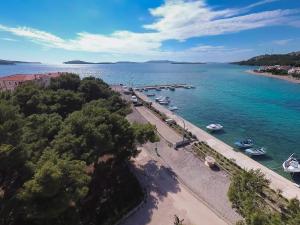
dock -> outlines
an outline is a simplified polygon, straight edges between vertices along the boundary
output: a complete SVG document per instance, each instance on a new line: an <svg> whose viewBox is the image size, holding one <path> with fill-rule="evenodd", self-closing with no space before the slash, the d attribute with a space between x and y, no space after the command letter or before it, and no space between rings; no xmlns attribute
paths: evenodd
<svg viewBox="0 0 300 225"><path fill-rule="evenodd" d="M161 89L178 88L194 88L194 86L186 84L155 84L157 85L153 85L137 86L135 88L136 90L141 89L153 90L157 89Z"/></svg>

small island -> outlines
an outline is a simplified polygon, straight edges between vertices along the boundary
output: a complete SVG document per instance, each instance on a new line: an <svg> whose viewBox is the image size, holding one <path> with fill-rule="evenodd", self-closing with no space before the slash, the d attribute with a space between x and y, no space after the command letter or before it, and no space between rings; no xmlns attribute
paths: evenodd
<svg viewBox="0 0 300 225"><path fill-rule="evenodd" d="M64 62L62 63L66 64L114 64L111 62L99 62L95 63L93 62L89 62L78 60L73 60Z"/></svg>
<svg viewBox="0 0 300 225"><path fill-rule="evenodd" d="M29 64L42 64L39 62L32 62L18 61L5 60L1 60L0 58L0 65L11 65L22 64L26 64L24 63Z"/></svg>

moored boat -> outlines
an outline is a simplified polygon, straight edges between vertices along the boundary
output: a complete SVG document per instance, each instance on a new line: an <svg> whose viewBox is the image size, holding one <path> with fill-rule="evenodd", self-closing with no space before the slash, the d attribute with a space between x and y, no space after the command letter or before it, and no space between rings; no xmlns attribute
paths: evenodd
<svg viewBox="0 0 300 225"><path fill-rule="evenodd" d="M254 143L252 139L248 138L246 139L237 141L234 143L236 147L237 146L239 148L249 148L253 147Z"/></svg>
<svg viewBox="0 0 300 225"><path fill-rule="evenodd" d="M178 110L178 107L174 106L171 106L167 108L171 111L175 111Z"/></svg>
<svg viewBox="0 0 300 225"><path fill-rule="evenodd" d="M266 153L266 151L264 147L258 147L254 148L249 148L245 150L245 153L252 156L256 156L265 155Z"/></svg>
<svg viewBox="0 0 300 225"><path fill-rule="evenodd" d="M146 95L149 97L152 97L156 95L154 93L150 93Z"/></svg>
<svg viewBox="0 0 300 225"><path fill-rule="evenodd" d="M284 161L282 165L285 172L292 173L299 173L300 171L300 160L293 156L295 155L293 154L285 161Z"/></svg>
<svg viewBox="0 0 300 225"><path fill-rule="evenodd" d="M162 100L163 96L158 96L160 97L157 97L156 96L155 101L160 102L158 101Z"/></svg>
<svg viewBox="0 0 300 225"><path fill-rule="evenodd" d="M207 129L211 131L218 131L223 129L223 126L220 124L211 124L205 127L207 128Z"/></svg>

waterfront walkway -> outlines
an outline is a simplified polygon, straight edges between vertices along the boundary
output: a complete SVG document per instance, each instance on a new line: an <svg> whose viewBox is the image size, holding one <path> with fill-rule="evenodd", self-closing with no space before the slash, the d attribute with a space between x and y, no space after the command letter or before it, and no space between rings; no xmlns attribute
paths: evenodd
<svg viewBox="0 0 300 225"><path fill-rule="evenodd" d="M185 122L185 128L189 131L196 135L199 141L204 141L212 148L227 158L234 160L236 164L243 168L247 170L254 169L259 169L265 174L266 178L270 180L270 187L275 190L282 189L282 195L289 199L297 197L300 201L300 188L296 187L294 183L266 167L240 152L235 151L232 147L204 131L198 127L179 116L173 113L166 108L157 103L152 101L153 102L152 106L158 110L163 113L169 118L174 119L176 123L183 127ZM150 101L150 99L141 92L136 92L137 96L146 101ZM158 127L161 127L162 121L158 119L157 121L152 121L150 122ZM164 133L163 136L168 137L168 133Z"/></svg>
<svg viewBox="0 0 300 225"><path fill-rule="evenodd" d="M179 134L160 120L149 108L143 107L132 107L132 113L126 117L130 122L147 123L157 124L157 130L161 137L159 143L148 143L143 145L142 152L146 151L152 162L157 162L168 170L173 177L177 180L175 184L179 183L183 190L193 196L192 202L197 198L199 209L193 204L186 204L187 198L192 198L191 196L186 198L179 192L173 193L174 188L169 187L167 193L159 196L153 191L152 186L160 186L156 181L149 185L143 174L143 169L137 169L140 167L135 167L135 171L142 185L146 188L149 195L145 204L137 211L127 219L123 225L136 224L142 225L147 224L163 225L168 224L172 224L173 214L176 213L180 218L185 219L185 224L214 224L216 217L211 218L210 213L206 214L207 211L212 212L228 224L234 224L242 218L231 208L231 204L227 197L227 193L230 183L230 177L223 171L215 171L205 166L204 162L194 155L190 146L186 146L184 149L176 150L169 143L182 139ZM183 197L185 202L180 207L177 200ZM116 91L121 91L120 86L111 86ZM131 95L122 95L125 99L130 101ZM193 214L199 210L199 217ZM137 164L141 163L134 160ZM157 146L157 152L154 150ZM212 223L206 222L211 220ZM191 214L187 213L191 210Z"/></svg>
<svg viewBox="0 0 300 225"><path fill-rule="evenodd" d="M147 198L143 205L132 215L127 218L121 225L131 225L135 224L140 225L162 225L173 224L175 215L179 216L180 219L184 219L184 224L204 225L229 225L201 201L189 191L189 189L178 180L176 174L162 161L158 159L154 159L148 151L142 148L140 154L133 160L134 168L134 172L142 185L147 191Z"/></svg>

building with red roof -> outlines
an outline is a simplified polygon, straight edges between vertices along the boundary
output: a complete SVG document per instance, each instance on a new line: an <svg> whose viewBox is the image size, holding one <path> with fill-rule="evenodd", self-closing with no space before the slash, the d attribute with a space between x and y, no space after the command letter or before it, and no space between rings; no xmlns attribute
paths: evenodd
<svg viewBox="0 0 300 225"><path fill-rule="evenodd" d="M54 73L34 74L19 74L11 75L3 77L0 77L0 90L3 91L7 90L12 91L13 91L19 86L26 82L30 82L31 81L36 83L41 86L46 87L50 85L51 78L56 78L62 75L62 73L58 72Z"/></svg>

